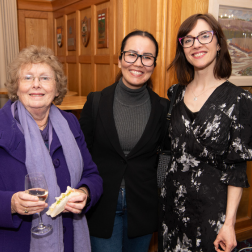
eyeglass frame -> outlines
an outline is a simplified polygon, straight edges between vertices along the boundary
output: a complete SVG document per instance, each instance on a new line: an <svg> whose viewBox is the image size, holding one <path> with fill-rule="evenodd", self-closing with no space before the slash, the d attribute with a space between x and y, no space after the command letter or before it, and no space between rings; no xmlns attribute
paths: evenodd
<svg viewBox="0 0 252 252"><path fill-rule="evenodd" d="M178 38L180 45L184 48L189 48L193 46L196 38L200 44L205 45L203 44L208 44L212 42L214 35L216 35L216 32L212 30L210 31L206 31L203 33L202 33L195 37L191 36L186 36L179 38ZM200 36L204 34L204 33L208 33L208 32L212 33L212 38L210 42L206 43L201 43L198 38ZM188 47L184 47L181 42L182 39L187 38L185 37L191 38L193 39L193 43L192 45Z"/></svg>
<svg viewBox="0 0 252 252"><path fill-rule="evenodd" d="M135 63L138 59L139 57L141 58L141 62L143 66L150 67L154 65L156 61L156 58L158 58L152 55L141 55L135 52L129 51L122 51L124 52L120 52L122 53L120 54L124 56L124 61L131 64ZM137 57L135 61L133 62L129 62L125 60L125 59L125 53L129 52L130 52L137 55ZM152 65L148 66L144 64L143 65L142 58L144 56L149 56L155 59L154 60L154 61Z"/></svg>
<svg viewBox="0 0 252 252"><path fill-rule="evenodd" d="M32 75L26 75L22 77L17 78L20 79L22 81L27 82L34 83L35 79L38 78L39 83L41 83L40 78L46 77L51 79L48 80L50 80L49 83L51 80L55 80L57 79L50 76L42 76L44 75L40 76L36 76L36 77ZM26 77L27 76L33 77L32 81L26 81L22 78Z"/></svg>

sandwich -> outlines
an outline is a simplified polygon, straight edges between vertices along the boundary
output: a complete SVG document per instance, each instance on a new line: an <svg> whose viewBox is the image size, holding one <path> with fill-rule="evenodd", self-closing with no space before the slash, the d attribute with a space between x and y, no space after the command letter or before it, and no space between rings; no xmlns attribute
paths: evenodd
<svg viewBox="0 0 252 252"><path fill-rule="evenodd" d="M74 196L76 196L75 191L74 189L68 186L67 185L67 189L65 193L61 193L61 194L59 197L55 197L56 201L56 202L52 204L49 208L49 210L45 213L48 215L52 217L52 218L57 216L59 214L65 209L65 205L67 204L68 200Z"/></svg>

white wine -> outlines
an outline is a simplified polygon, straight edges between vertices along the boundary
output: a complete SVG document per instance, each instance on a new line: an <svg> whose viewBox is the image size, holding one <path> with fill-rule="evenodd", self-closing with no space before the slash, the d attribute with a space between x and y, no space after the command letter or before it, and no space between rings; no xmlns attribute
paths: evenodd
<svg viewBox="0 0 252 252"><path fill-rule="evenodd" d="M39 188L33 188L31 189L30 190L29 188L28 193L34 196L36 196L40 199L38 200L45 201L47 199L48 195L48 190L43 189Z"/></svg>

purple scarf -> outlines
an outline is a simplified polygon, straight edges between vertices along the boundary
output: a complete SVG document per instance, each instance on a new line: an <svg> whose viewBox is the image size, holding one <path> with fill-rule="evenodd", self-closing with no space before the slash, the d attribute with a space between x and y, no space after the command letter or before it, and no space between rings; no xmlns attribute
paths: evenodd
<svg viewBox="0 0 252 252"><path fill-rule="evenodd" d="M37 172L44 172L48 186L49 195L48 198L48 205L50 206L61 193L57 181L55 170L52 161L37 124L29 112L28 112L20 101L16 101L12 106L12 112L16 105L17 109L18 115L24 136L26 149L26 160L25 162L28 173ZM49 116L49 147L52 140L52 127L55 131L63 148L63 151L71 178L71 187L75 187L81 178L84 165L80 150L66 120L56 106L51 105ZM44 213L48 210L46 209L40 213L44 223L53 225L53 232L46 236L40 237L38 238L32 235L31 236L30 252L64 252L62 218L61 214L54 218L53 219ZM78 214L74 214L73 220L74 232L74 252L90 252L91 250L89 232L85 215ZM33 214L32 226L38 225L38 216Z"/></svg>

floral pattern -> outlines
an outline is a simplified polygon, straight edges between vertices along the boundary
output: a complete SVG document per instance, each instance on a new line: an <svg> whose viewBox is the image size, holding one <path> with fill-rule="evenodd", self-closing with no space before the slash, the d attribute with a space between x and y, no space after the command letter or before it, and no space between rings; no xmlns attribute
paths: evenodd
<svg viewBox="0 0 252 252"><path fill-rule="evenodd" d="M215 251L213 243L225 220L227 189L227 185L242 187L248 187L246 172L246 160L252 160L252 131L251 127L252 117L252 94L226 81L214 91L192 121L188 114L183 99L186 86L179 85L175 103L173 107L169 132L171 139L172 156L163 186L161 190L161 220L160 225L163 242L163 252ZM174 91L171 86L168 93L170 99Z"/></svg>

